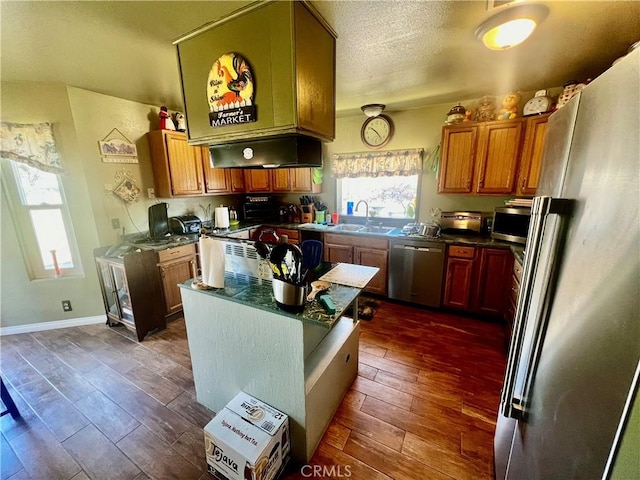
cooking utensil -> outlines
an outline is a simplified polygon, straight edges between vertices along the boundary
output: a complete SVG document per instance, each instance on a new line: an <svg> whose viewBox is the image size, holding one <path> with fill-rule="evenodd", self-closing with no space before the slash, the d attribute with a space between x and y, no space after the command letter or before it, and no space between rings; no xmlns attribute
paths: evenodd
<svg viewBox="0 0 640 480"><path fill-rule="evenodd" d="M322 292L330 288L330 283L325 281L317 280L311 283L312 290L307 296L307 301L313 301L318 293Z"/></svg>
<svg viewBox="0 0 640 480"><path fill-rule="evenodd" d="M270 262L280 270L281 274L281 280L291 283L296 284L300 283L300 277L302 256L302 252L298 246L293 244L280 244L271 249Z"/></svg>
<svg viewBox="0 0 640 480"><path fill-rule="evenodd" d="M257 242L254 242L254 247L259 256L263 259L268 259L269 256L271 252L271 250L267 244L263 242L259 241L255 241Z"/></svg>

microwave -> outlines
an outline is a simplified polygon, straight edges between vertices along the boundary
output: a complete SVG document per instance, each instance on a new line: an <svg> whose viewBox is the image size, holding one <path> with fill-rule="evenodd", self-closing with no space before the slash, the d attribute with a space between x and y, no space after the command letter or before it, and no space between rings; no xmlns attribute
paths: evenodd
<svg viewBox="0 0 640 480"><path fill-rule="evenodd" d="M524 244L526 243L528 233L531 214L531 209L527 207L497 207L494 211L492 226L491 237L495 239Z"/></svg>

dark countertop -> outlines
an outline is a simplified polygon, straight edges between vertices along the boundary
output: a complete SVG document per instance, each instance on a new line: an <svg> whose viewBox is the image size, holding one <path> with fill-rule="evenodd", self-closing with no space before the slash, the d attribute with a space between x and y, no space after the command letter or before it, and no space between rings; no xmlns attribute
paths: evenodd
<svg viewBox="0 0 640 480"><path fill-rule="evenodd" d="M414 241L437 242L448 244L457 244L491 248L510 249L518 259L522 261L524 248L522 245L499 240L495 240L488 236L476 235L459 235L443 234L437 238L428 238L416 235L404 235L400 227L395 228L387 234L383 234L372 232L360 232L333 230L333 225L284 223L270 222L258 223L251 221L241 221L238 225L219 231L215 231L210 235L225 238L232 238L233 234L261 227L266 227L303 230L342 235L356 235L366 237L375 237L389 240L395 243L401 242L404 238ZM126 237L125 244L148 250L160 250L197 242L200 234L175 235L159 240L150 240L146 234L137 234Z"/></svg>
<svg viewBox="0 0 640 480"><path fill-rule="evenodd" d="M277 305L273 293L271 282L267 280L261 280L245 275L225 272L225 288L196 291L203 294L225 299L238 303L285 316L306 323L330 329L336 322L354 302L360 293L362 289L332 283L327 293L336 307L336 314L328 314L317 300L307 302L304 311L298 313L294 313L282 310ZM192 287L192 279L178 285L182 288L196 289Z"/></svg>

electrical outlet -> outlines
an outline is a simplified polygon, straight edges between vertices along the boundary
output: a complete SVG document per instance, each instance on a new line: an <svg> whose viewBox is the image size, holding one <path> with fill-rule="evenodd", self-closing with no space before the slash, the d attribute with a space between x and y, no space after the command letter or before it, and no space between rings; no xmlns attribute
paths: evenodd
<svg viewBox="0 0 640 480"><path fill-rule="evenodd" d="M72 307L71 302L70 300L64 300L63 299L62 304L63 311L68 312L72 311Z"/></svg>
<svg viewBox="0 0 640 480"><path fill-rule="evenodd" d="M147 190L148 194L148 198L151 199L152 199L156 198L154 188L148 188Z"/></svg>
<svg viewBox="0 0 640 480"><path fill-rule="evenodd" d="M120 222L118 218L112 218L111 221L113 230L114 229L119 229L120 227Z"/></svg>

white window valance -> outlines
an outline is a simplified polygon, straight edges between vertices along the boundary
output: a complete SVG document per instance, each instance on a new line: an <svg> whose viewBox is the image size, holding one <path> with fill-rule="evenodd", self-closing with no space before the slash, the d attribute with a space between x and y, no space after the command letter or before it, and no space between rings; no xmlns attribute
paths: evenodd
<svg viewBox="0 0 640 480"><path fill-rule="evenodd" d="M410 176L422 173L423 153L423 149L410 149L408 150L400 150L373 152L368 152L341 154L334 154L332 158L332 173L335 178L345 178L393 176Z"/></svg>
<svg viewBox="0 0 640 480"><path fill-rule="evenodd" d="M26 124L0 122L0 157L5 158L26 164L43 171L57 174L63 172L59 155L53 135L52 125L48 123Z"/></svg>

